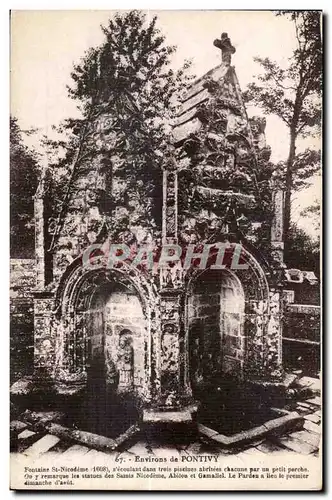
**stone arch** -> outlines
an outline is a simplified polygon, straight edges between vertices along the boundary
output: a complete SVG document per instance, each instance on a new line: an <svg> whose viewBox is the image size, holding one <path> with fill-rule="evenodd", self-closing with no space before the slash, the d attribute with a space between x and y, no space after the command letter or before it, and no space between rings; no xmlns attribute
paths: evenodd
<svg viewBox="0 0 332 500"><path fill-rule="evenodd" d="M84 385L86 381L87 355L91 351L87 350L88 329L93 330L90 323L93 316L96 312L96 302L99 296L101 307L106 309L107 301L113 293L123 293L132 299L136 297L140 305L146 332L142 341L144 345L143 350L144 366L140 365L140 371L134 374L141 379L139 390L140 396L145 400L149 400L153 395L155 391L154 381L151 376L151 372L157 372L159 367L155 366L157 357L155 355L157 334L160 329L160 318L158 314L158 297L152 283L145 278L144 274L129 266L124 265L120 268L109 269L101 265L97 265L83 268L79 259L74 267L64 275L56 296L57 312L59 323L57 334L57 347L56 378L62 383L74 383ZM135 326L128 324L135 331Z"/></svg>
<svg viewBox="0 0 332 500"><path fill-rule="evenodd" d="M278 291L269 288L266 275L268 272L246 248L242 246L241 255L241 265L247 265L247 269L229 269L229 267L219 270L221 282L226 279L232 279L234 290L238 292L238 300L242 303L241 308L239 322L237 329L238 333L233 335L228 331L230 345L226 348L227 354L223 353L222 371L240 377L264 378L268 372L270 373L278 369L281 364L280 296ZM214 271L207 269L203 270L192 268L187 273L185 278L184 315L184 352L187 366L189 366L190 337L190 317L189 313L190 299L193 295L196 282ZM190 387L189 370L186 370L186 385ZM211 301L218 299L211 297ZM231 313L227 310L226 315Z"/></svg>
<svg viewBox="0 0 332 500"><path fill-rule="evenodd" d="M218 270L207 269L196 274L191 281L190 290L186 298L186 335L185 340L188 364L188 382L194 391L210 384L222 374L228 371L228 364L234 360L237 364L237 371L239 375L243 367L243 361L245 349L244 340L244 321L245 301L243 287L238 277L228 269Z"/></svg>

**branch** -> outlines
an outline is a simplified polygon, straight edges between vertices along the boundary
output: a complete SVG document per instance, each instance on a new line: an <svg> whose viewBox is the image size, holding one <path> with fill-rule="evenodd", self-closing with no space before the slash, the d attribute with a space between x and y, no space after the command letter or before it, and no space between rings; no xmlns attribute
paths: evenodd
<svg viewBox="0 0 332 500"><path fill-rule="evenodd" d="M288 86L282 85L275 75L271 72L271 75L277 85L284 90L291 90L296 91L296 87L290 86Z"/></svg>

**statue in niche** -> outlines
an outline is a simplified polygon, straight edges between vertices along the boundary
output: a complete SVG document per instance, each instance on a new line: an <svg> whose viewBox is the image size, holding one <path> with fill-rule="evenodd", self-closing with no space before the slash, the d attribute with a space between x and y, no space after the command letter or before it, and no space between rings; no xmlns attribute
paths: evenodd
<svg viewBox="0 0 332 500"><path fill-rule="evenodd" d="M108 349L106 349L105 352L105 358L106 378L106 382L108 386L116 387L118 384L118 380L119 376L114 362Z"/></svg>
<svg viewBox="0 0 332 500"><path fill-rule="evenodd" d="M133 387L133 358L132 335L132 331L125 329L120 332L119 339L118 360L119 382L118 389L121 393L123 391L125 392L130 391Z"/></svg>

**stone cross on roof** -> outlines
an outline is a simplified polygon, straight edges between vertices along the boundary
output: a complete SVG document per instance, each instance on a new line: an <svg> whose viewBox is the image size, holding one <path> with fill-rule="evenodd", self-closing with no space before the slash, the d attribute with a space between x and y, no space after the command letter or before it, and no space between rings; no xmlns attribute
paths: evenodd
<svg viewBox="0 0 332 500"><path fill-rule="evenodd" d="M233 46L232 46L230 38L229 38L227 33L222 33L220 39L216 39L213 43L216 47L220 49L222 53L222 62L226 65L230 65L231 63L231 57L236 51L235 47Z"/></svg>

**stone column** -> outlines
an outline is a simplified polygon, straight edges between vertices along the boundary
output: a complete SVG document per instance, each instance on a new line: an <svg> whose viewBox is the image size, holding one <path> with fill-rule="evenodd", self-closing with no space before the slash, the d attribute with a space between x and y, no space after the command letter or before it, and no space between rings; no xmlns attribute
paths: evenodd
<svg viewBox="0 0 332 500"><path fill-rule="evenodd" d="M45 194L45 189L44 185L45 181L43 176L37 189L34 199L35 236L35 249L36 271L36 290L43 290L47 284L51 282L53 277L52 274L52 254L48 252L49 241L48 228L47 229L48 223L49 203Z"/></svg>
<svg viewBox="0 0 332 500"><path fill-rule="evenodd" d="M277 288L271 288L269 296L270 307L270 311L266 334L265 353L265 362L267 371L271 377L277 379L281 377L282 373L282 296L281 291Z"/></svg>
<svg viewBox="0 0 332 500"><path fill-rule="evenodd" d="M245 325L245 329L247 340L247 347L245 371L251 379L266 378L265 349L265 339L268 320L268 300L249 300L246 302Z"/></svg>
<svg viewBox="0 0 332 500"><path fill-rule="evenodd" d="M51 294L41 293L35 295L34 302L34 377L36 381L50 380L54 377L55 361L56 340L54 335L52 326L53 322L53 316L52 311L54 303L53 297Z"/></svg>
<svg viewBox="0 0 332 500"><path fill-rule="evenodd" d="M173 164L163 170L163 201L162 234L163 243L177 243L178 208L177 204L178 194L178 179L177 172Z"/></svg>
<svg viewBox="0 0 332 500"><path fill-rule="evenodd" d="M284 268L285 270L284 257L283 226L284 208L284 192L280 189L276 189L273 194L273 199L274 215L271 228L271 239L272 275L270 279L270 295L269 299L270 305L270 313L266 336L265 355L267 369L271 376L279 379L282 375L282 323L283 311L282 292L284 277Z"/></svg>
<svg viewBox="0 0 332 500"><path fill-rule="evenodd" d="M36 288L40 290L44 289L45 285L45 247L44 249L45 241L45 236L44 207L44 202L42 194L37 190L34 202L35 233L35 249L36 271Z"/></svg>
<svg viewBox="0 0 332 500"><path fill-rule="evenodd" d="M58 336L58 340L56 358L57 358L56 375L56 388L59 393L70 395L79 392L85 387L87 378L86 374L85 359L85 338L86 318L81 314L76 315L74 311L70 309L62 320L57 330Z"/></svg>
<svg viewBox="0 0 332 500"><path fill-rule="evenodd" d="M161 328L159 339L159 358L157 363L160 383L157 399L152 406L162 408L181 414L189 400L185 387L186 376L184 371L187 369L186 358L184 351L184 330L181 315L182 308L181 301L183 290L182 266L178 261L173 267L167 263L160 271L160 294ZM174 161L163 170L163 206L162 239L163 245L176 245L178 241L177 234L178 214L177 201L178 191L176 166ZM184 414L183 419L187 418Z"/></svg>
<svg viewBox="0 0 332 500"><path fill-rule="evenodd" d="M247 334L248 349L246 363L246 372L249 378L256 380L271 381L280 378L282 370L282 355L281 332L282 319L281 314L281 299L279 290L275 289L270 289L268 300L259 300L261 301L250 300L247 305L248 309L245 318L245 327Z"/></svg>
<svg viewBox="0 0 332 500"><path fill-rule="evenodd" d="M274 214L272 222L271 231L271 241L272 257L276 264L279 263L283 263L284 246L283 237L283 224L284 202L284 194L282 190L279 189L273 192L273 200Z"/></svg>
<svg viewBox="0 0 332 500"><path fill-rule="evenodd" d="M161 402L162 406L170 407L178 405L181 399L182 393L180 386L180 339L181 335L180 316L179 312L180 308L180 298L179 291L174 289L165 289L161 291L161 331L160 346L161 350L160 355L160 378Z"/></svg>

